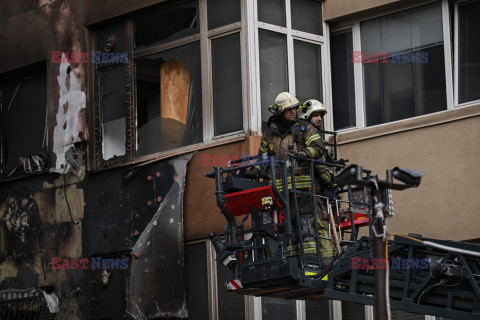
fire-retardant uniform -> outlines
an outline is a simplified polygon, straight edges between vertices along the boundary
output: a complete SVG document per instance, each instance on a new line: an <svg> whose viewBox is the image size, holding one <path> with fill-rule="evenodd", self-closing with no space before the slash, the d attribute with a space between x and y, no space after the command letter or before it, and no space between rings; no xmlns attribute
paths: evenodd
<svg viewBox="0 0 480 320"><path fill-rule="evenodd" d="M287 131L282 134L279 129L280 117L272 116L267 124L259 149L259 155L266 153L270 156L275 156L279 160L290 160L289 155L295 155L302 151L305 152L307 158L318 159L322 158L324 151L323 141L314 126L308 122L303 120L296 120ZM298 195L297 199L300 218L300 226L301 232L304 237L303 241L304 251L306 255L316 255L316 250L314 222L314 214L312 201L312 197L304 195ZM328 264L334 257L334 249L331 243L328 239L323 239L329 237L328 228L328 222L325 204L318 197L315 202L317 207L317 225L319 237L320 253L324 265ZM297 189L307 189L311 186L310 163L305 161L296 161L295 168L295 185ZM292 218L292 244L287 249L289 255L295 255L300 253L299 240L295 215L294 199L290 195L290 210ZM281 175L281 166L275 167L276 173L277 185L280 191L283 190ZM288 188L291 189L291 168L288 168ZM321 186L315 178L317 194L320 192Z"/></svg>

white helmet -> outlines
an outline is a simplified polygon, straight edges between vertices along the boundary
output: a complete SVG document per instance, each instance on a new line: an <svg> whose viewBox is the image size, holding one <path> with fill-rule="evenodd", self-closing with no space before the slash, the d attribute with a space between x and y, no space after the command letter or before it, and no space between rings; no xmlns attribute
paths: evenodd
<svg viewBox="0 0 480 320"><path fill-rule="evenodd" d="M313 113L317 112L321 112L323 113L322 117L323 116L327 113L327 111L323 104L317 100L313 99L311 99L306 101L303 105L299 107L298 112L298 117L301 119L308 120Z"/></svg>
<svg viewBox="0 0 480 320"><path fill-rule="evenodd" d="M288 92L280 92L282 93L278 94L275 100L275 104L274 106L270 106L268 107L270 111L271 112L280 115L286 110L292 108L297 108L300 104L298 99L294 96Z"/></svg>

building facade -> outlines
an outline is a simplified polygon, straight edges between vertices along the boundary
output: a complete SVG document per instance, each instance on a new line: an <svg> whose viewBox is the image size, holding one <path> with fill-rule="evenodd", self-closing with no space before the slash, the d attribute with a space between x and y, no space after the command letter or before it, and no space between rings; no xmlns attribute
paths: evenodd
<svg viewBox="0 0 480 320"><path fill-rule="evenodd" d="M399 166L425 173L419 189L393 193L396 216L386 222L390 232L421 234L426 237L478 242L480 222L474 217L479 188L480 124L480 44L475 37L480 28L480 1L343 0L211 0L163 1L21 0L0 3L0 290L37 288L60 297L58 317L73 319L167 318L214 319L373 319L373 308L337 301L310 302L247 297L226 293L224 282L229 270L217 266L212 245L207 239L210 232L224 233L225 220L216 206L213 180L204 177L204 173L242 155L256 155L268 112L278 92L290 91L302 102L311 98L323 101L328 111L324 127L338 132L339 156L384 176L384 170ZM97 258L128 262L128 269L93 265ZM433 317L393 312L393 319L435 319ZM87 258L88 269L71 262Z"/></svg>

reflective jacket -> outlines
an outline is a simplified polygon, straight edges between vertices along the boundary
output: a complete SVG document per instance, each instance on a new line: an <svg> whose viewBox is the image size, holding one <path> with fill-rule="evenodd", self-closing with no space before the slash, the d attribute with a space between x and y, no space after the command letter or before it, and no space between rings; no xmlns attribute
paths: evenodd
<svg viewBox="0 0 480 320"><path fill-rule="evenodd" d="M273 122L265 129L258 153L260 155L266 153L270 156L274 156L279 160L290 160L289 155L294 155L300 151L304 151L308 158L319 159L323 156L324 150L323 142L315 127L307 121L299 120L293 124L291 128L282 135L278 129L277 123ZM297 188L308 188L311 182L310 173L310 162L301 162L295 161L295 179ZM282 166L276 165L276 172L277 186L281 188L279 182L281 182L281 175ZM288 168L289 178L292 169ZM291 184L289 180L289 188L291 188Z"/></svg>

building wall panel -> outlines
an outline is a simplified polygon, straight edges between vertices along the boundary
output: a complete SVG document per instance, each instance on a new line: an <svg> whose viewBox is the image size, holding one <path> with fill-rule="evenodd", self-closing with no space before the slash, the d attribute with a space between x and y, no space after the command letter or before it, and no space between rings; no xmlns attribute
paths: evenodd
<svg viewBox="0 0 480 320"><path fill-rule="evenodd" d="M475 216L477 209L476 200L480 191L480 168L477 163L480 155L480 116L478 115L450 122L394 133L339 145L339 155L350 160L350 164L356 163L379 174L380 178L385 178L385 170L398 166L425 173L419 188L393 192L395 216L387 221L389 231L403 234L414 233L422 234L427 237L441 239L464 240L478 238L480 224ZM361 136L361 132L356 132L357 137Z"/></svg>

